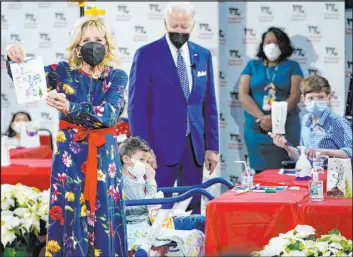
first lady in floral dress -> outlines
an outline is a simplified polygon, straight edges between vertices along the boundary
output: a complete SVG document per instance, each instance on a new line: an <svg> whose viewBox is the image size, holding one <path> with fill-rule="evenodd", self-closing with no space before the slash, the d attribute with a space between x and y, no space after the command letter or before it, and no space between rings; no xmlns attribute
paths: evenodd
<svg viewBox="0 0 353 257"><path fill-rule="evenodd" d="M53 157L51 180L51 193L46 251L46 256L127 256L127 244L124 207L121 196L120 178L121 174L121 164L119 158L115 127L118 116L123 103L123 94L128 78L125 72L114 67L117 61L113 53L115 49L110 33L103 19L97 17L87 16L80 19L76 24L72 33L72 40L68 48L67 61L43 67L46 72L48 91L55 90L57 92L49 94L46 100L48 105L57 109L60 113L59 130L56 137L56 146L54 150ZM7 50L8 59L21 64L24 59L24 47L20 44L11 44ZM11 74L8 64L9 75Z"/></svg>

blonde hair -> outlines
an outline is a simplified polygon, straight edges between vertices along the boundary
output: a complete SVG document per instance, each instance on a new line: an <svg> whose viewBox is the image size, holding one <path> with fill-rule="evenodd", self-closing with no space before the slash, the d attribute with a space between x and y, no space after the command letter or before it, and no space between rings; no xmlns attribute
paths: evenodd
<svg viewBox="0 0 353 257"><path fill-rule="evenodd" d="M325 78L318 75L312 75L302 80L301 85L301 91L303 96L304 96L309 93L319 93L323 91L328 95L331 93L331 87L329 83Z"/></svg>
<svg viewBox="0 0 353 257"><path fill-rule="evenodd" d="M78 58L79 48L79 44L82 39L84 35L84 31L88 28L93 27L97 28L100 32L104 31L105 33L104 37L106 41L106 55L102 62L96 66L98 69L103 71L105 66L111 66L115 69L119 64L119 60L114 53L116 49L116 45L111 36L110 31L108 27L105 23L104 19L94 16L84 16L77 21L71 33L72 39L70 44L67 49L68 53L67 58L69 64L72 69L81 69L83 62L82 58Z"/></svg>

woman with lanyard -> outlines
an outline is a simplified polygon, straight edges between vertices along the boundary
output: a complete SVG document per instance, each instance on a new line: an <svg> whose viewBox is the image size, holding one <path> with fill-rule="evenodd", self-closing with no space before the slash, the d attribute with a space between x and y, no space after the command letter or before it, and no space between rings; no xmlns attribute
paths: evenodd
<svg viewBox="0 0 353 257"><path fill-rule="evenodd" d="M299 143L300 137L300 129L299 110L297 106L300 99L300 85L303 75L300 65L296 61L289 59L293 51L290 40L287 34L280 29L275 27L271 27L263 34L257 55L258 59L254 59L249 61L243 71L239 84L239 99L242 106L245 110L245 142L247 146L251 168L255 169L257 173L267 169L276 169L281 167L281 162L288 159L287 153L282 149L278 149L273 143L267 132L272 130L271 111L271 106L273 101L287 101L288 105L288 114L286 124L286 136L290 142L295 144Z"/></svg>

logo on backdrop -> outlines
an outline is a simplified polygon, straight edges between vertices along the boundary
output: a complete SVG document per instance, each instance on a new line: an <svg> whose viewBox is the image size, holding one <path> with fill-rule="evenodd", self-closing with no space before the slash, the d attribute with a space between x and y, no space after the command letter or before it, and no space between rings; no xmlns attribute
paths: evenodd
<svg viewBox="0 0 353 257"><path fill-rule="evenodd" d="M20 38L19 34L11 33L10 36L10 41L13 43L19 43L21 42L21 38Z"/></svg>
<svg viewBox="0 0 353 257"><path fill-rule="evenodd" d="M233 108L237 108L241 107L240 102L238 98L238 92L230 91L229 94L230 98L230 102L229 107Z"/></svg>
<svg viewBox="0 0 353 257"><path fill-rule="evenodd" d="M320 42L322 39L321 29L316 25L310 25L306 26L308 27L308 41L311 42Z"/></svg>
<svg viewBox="0 0 353 257"><path fill-rule="evenodd" d="M298 4L293 4L292 7L292 14L291 19L294 21L303 21L307 20L307 16L306 11L303 6L304 5Z"/></svg>
<svg viewBox="0 0 353 257"><path fill-rule="evenodd" d="M35 54L31 52L26 52L26 57L30 57L28 58L32 57L35 57Z"/></svg>
<svg viewBox="0 0 353 257"><path fill-rule="evenodd" d="M25 13L25 17L24 28L28 29L37 28L39 23L38 24L37 18L34 13Z"/></svg>
<svg viewBox="0 0 353 257"><path fill-rule="evenodd" d="M7 57L5 53L2 53L1 56L1 69L7 68L6 67L6 65Z"/></svg>
<svg viewBox="0 0 353 257"><path fill-rule="evenodd" d="M162 9L159 4L149 4L148 15L148 19L151 20L162 19L164 14L163 13Z"/></svg>
<svg viewBox="0 0 353 257"><path fill-rule="evenodd" d="M118 47L119 57L122 63L131 63L132 59L131 53L130 52L128 48L129 47Z"/></svg>
<svg viewBox="0 0 353 257"><path fill-rule="evenodd" d="M351 73L352 75L352 70L353 64L352 59L348 60L346 62L346 76L349 77L350 75Z"/></svg>
<svg viewBox="0 0 353 257"><path fill-rule="evenodd" d="M208 23L201 23L200 21L199 26L199 33L198 38L201 39L212 39L214 35L214 32L213 32L210 24Z"/></svg>
<svg viewBox="0 0 353 257"><path fill-rule="evenodd" d="M127 21L131 19L131 16L129 7L126 5L119 5L121 4L117 5L117 8L116 21Z"/></svg>
<svg viewBox="0 0 353 257"><path fill-rule="evenodd" d="M346 35L351 35L352 33L352 17L350 18L346 18Z"/></svg>
<svg viewBox="0 0 353 257"><path fill-rule="evenodd" d="M8 23L5 15L1 14L1 29L8 29Z"/></svg>
<svg viewBox="0 0 353 257"><path fill-rule="evenodd" d="M339 106L340 102L340 100L339 100L337 95L336 94L335 90L332 90L331 97L331 103L333 108L337 108Z"/></svg>
<svg viewBox="0 0 353 257"><path fill-rule="evenodd" d="M135 25L134 30L133 42L134 41L139 42L143 41L147 41L148 39L148 35L145 27L141 25Z"/></svg>
<svg viewBox="0 0 353 257"><path fill-rule="evenodd" d="M66 59L65 56L65 54L61 52L56 52L56 60L58 61L62 61Z"/></svg>
<svg viewBox="0 0 353 257"><path fill-rule="evenodd" d="M51 36L47 33L41 32L39 34L39 48L51 48L52 46Z"/></svg>
<svg viewBox="0 0 353 257"><path fill-rule="evenodd" d="M225 117L225 115L221 112L220 111L219 118L220 124L220 128L226 128L227 124Z"/></svg>
<svg viewBox="0 0 353 257"><path fill-rule="evenodd" d="M59 28L67 27L68 25L68 23L65 16L65 13L59 12L55 12L55 14L54 27Z"/></svg>
<svg viewBox="0 0 353 257"><path fill-rule="evenodd" d="M227 41L225 36L225 32L221 29L219 29L219 44L222 45L226 44Z"/></svg>
<svg viewBox="0 0 353 257"><path fill-rule="evenodd" d="M223 155L224 154L220 154L220 160L221 166L221 170L226 170L227 166L226 160L225 159Z"/></svg>
<svg viewBox="0 0 353 257"><path fill-rule="evenodd" d="M270 6L266 6L262 5L260 7L260 15L258 17L260 22L273 22L274 18L272 8Z"/></svg>
<svg viewBox="0 0 353 257"><path fill-rule="evenodd" d="M257 34L254 28L245 27L244 30L243 28L244 34L243 43L246 44L257 44L258 42L258 38L257 40L256 34Z"/></svg>
<svg viewBox="0 0 353 257"><path fill-rule="evenodd" d="M23 4L21 3L11 2L13 3L8 3L8 9L21 9Z"/></svg>
<svg viewBox="0 0 353 257"><path fill-rule="evenodd" d="M340 15L339 10L336 5L335 3L323 3L325 6L324 19L329 20L335 20L339 19Z"/></svg>
<svg viewBox="0 0 353 257"><path fill-rule="evenodd" d="M4 93L1 93L1 107L4 108L8 108L10 105L9 97Z"/></svg>
<svg viewBox="0 0 353 257"><path fill-rule="evenodd" d="M42 9L47 8L51 8L52 7L52 3L50 2L39 2L38 5L39 8L44 8Z"/></svg>
<svg viewBox="0 0 353 257"><path fill-rule="evenodd" d="M229 179L233 184L235 186L240 183L239 176L229 175Z"/></svg>
<svg viewBox="0 0 353 257"><path fill-rule="evenodd" d="M45 121L51 121L52 119L52 117L50 113L48 112L41 112L41 119Z"/></svg>
<svg viewBox="0 0 353 257"><path fill-rule="evenodd" d="M308 68L308 73L309 77L311 75L321 75L320 71L318 69L314 68Z"/></svg>
<svg viewBox="0 0 353 257"><path fill-rule="evenodd" d="M227 87L227 83L226 74L222 71L220 71L219 74L219 83L220 87Z"/></svg>
<svg viewBox="0 0 353 257"><path fill-rule="evenodd" d="M241 23L243 19L240 11L239 8L235 7L229 7L228 10L228 23Z"/></svg>
<svg viewBox="0 0 353 257"><path fill-rule="evenodd" d="M239 66L243 65L243 60L242 55L239 50L235 49L229 49L229 53L228 64L231 66Z"/></svg>
<svg viewBox="0 0 353 257"><path fill-rule="evenodd" d="M301 64L305 64L307 60L306 54L303 48L295 47L293 47L293 59L300 63Z"/></svg>
<svg viewBox="0 0 353 257"><path fill-rule="evenodd" d="M229 136L230 136L230 140L228 146L229 149L242 149L243 147L243 145L240 135L236 133L230 133Z"/></svg>
<svg viewBox="0 0 353 257"><path fill-rule="evenodd" d="M336 47L332 46L326 46L325 48L325 52L324 61L325 63L330 64L334 63L335 64L339 63L340 59L340 58L336 49Z"/></svg>

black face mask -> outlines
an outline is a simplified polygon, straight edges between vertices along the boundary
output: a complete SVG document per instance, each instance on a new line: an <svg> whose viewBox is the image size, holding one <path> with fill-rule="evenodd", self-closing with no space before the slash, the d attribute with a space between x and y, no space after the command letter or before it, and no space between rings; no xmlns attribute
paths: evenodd
<svg viewBox="0 0 353 257"><path fill-rule="evenodd" d="M95 66L102 62L106 54L104 45L100 43L96 42L91 42L87 43L82 46L80 51L83 61L92 66Z"/></svg>
<svg viewBox="0 0 353 257"><path fill-rule="evenodd" d="M186 42L189 40L190 34L188 33L169 32L168 32L169 37L174 46L178 49L181 48L184 44Z"/></svg>

